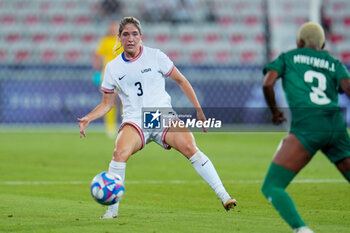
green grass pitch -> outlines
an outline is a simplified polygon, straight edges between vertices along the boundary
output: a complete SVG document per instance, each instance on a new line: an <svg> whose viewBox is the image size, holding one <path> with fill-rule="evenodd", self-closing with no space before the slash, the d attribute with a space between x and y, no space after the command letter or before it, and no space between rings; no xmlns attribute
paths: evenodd
<svg viewBox="0 0 350 233"><path fill-rule="evenodd" d="M228 232L257 233L292 232L260 192L261 184L274 152L281 139L287 133L195 133L198 147L210 157L230 194L237 199L238 205L235 210L226 212L210 187L204 183L186 159L174 150L166 151L154 143L148 144L145 149L132 156L127 165L126 174L126 192L121 202L119 218L111 220L99 220L106 208L93 201L90 195L90 180L98 173L107 169L113 152L114 140L107 139L103 132L87 132L87 138L80 139L78 129L74 132L51 131L43 132L0 131L0 232L71 233L110 233L114 232L151 233L223 233ZM298 209L309 226L317 233L327 233L332 232L345 233L350 231L350 192L349 185L327 159L321 154L317 154L310 163L287 189L297 205Z"/></svg>

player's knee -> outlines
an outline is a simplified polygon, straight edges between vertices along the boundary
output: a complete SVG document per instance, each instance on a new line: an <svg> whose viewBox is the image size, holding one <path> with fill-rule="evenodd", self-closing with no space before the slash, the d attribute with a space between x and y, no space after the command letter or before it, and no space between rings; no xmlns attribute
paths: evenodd
<svg viewBox="0 0 350 233"><path fill-rule="evenodd" d="M113 160L119 162L126 162L129 158L131 154L128 150L121 148L115 148L114 151L113 156Z"/></svg>
<svg viewBox="0 0 350 233"><path fill-rule="evenodd" d="M266 181L265 181L262 186L261 189L261 191L266 198L268 198L270 193L270 188L271 190L270 185L268 185Z"/></svg>
<svg viewBox="0 0 350 233"><path fill-rule="evenodd" d="M193 143L187 142L185 143L181 146L181 150L182 154L183 154L188 158L189 158L195 154L198 150L198 149Z"/></svg>
<svg viewBox="0 0 350 233"><path fill-rule="evenodd" d="M285 188L284 186L279 184L276 182L269 180L265 180L262 186L261 190L265 197L271 202L272 200L272 198L277 198L285 195Z"/></svg>
<svg viewBox="0 0 350 233"><path fill-rule="evenodd" d="M268 181L270 180L265 180L261 188L261 190L265 197L269 199L273 196L284 190L282 189L284 188L280 187L272 182Z"/></svg>

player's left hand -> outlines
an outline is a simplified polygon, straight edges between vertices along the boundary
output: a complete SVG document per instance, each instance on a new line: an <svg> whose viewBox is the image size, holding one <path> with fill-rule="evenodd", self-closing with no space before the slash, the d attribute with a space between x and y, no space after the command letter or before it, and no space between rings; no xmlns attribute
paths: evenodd
<svg viewBox="0 0 350 233"><path fill-rule="evenodd" d="M202 109L200 108L198 109L197 110L197 119L200 121L205 122L207 120L204 114ZM203 132L207 133L205 132L207 132L207 127L206 129L203 125Z"/></svg>
<svg viewBox="0 0 350 233"><path fill-rule="evenodd" d="M285 121L286 121L286 117L285 119L284 114L282 111L278 110L277 110L273 113L272 118L272 120L273 124L278 125Z"/></svg>
<svg viewBox="0 0 350 233"><path fill-rule="evenodd" d="M80 138L85 137L86 137L85 129L86 129L89 124L89 119L88 121L87 117L82 117L84 118L77 118L77 119L79 122L80 134Z"/></svg>

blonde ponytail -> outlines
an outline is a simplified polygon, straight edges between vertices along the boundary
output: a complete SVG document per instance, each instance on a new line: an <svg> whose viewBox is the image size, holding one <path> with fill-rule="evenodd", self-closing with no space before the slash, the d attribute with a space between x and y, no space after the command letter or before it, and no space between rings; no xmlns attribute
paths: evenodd
<svg viewBox="0 0 350 233"><path fill-rule="evenodd" d="M122 49L122 45L120 40L118 36L117 35L117 39L115 44L113 48L113 53L114 55L117 54L118 50Z"/></svg>

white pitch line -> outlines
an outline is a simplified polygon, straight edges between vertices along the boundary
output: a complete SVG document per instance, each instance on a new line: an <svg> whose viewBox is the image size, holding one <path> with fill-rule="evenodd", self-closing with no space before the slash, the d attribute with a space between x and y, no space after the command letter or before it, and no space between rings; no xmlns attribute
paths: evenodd
<svg viewBox="0 0 350 233"><path fill-rule="evenodd" d="M86 181L0 181L0 185L70 185L91 184ZM125 182L127 184L193 184L206 183L202 180L130 180ZM345 179L298 179L293 181L293 183L346 183ZM253 184L259 184L263 182L263 180L223 180L223 184L233 184L237 183L246 184L252 183Z"/></svg>

